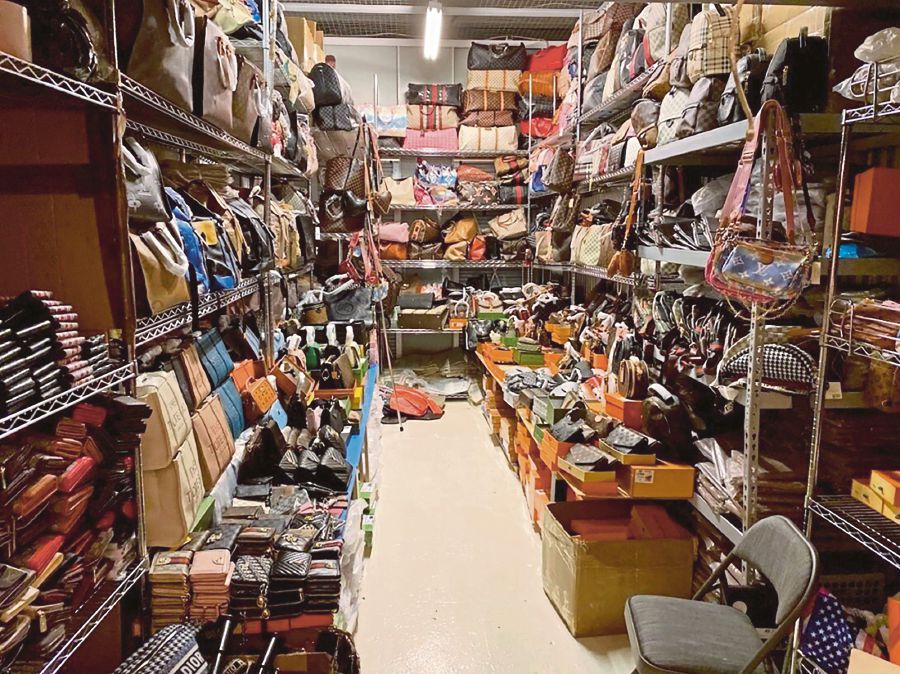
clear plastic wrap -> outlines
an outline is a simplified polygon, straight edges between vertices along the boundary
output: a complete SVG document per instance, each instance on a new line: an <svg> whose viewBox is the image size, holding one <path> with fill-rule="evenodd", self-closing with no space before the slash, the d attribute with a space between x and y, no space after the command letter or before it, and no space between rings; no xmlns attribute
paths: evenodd
<svg viewBox="0 0 900 674"><path fill-rule="evenodd" d="M863 42L854 52L855 57L864 62L869 63L882 62L900 58L900 27L888 27L869 36Z"/></svg>

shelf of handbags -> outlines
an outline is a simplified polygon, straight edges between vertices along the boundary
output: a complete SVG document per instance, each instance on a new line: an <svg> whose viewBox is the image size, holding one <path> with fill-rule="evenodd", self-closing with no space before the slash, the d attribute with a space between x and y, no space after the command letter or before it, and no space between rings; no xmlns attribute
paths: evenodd
<svg viewBox="0 0 900 674"><path fill-rule="evenodd" d="M4 52L0 52L0 72L81 100L96 105L113 110L117 108L117 98L115 94L48 69Z"/></svg>
<svg viewBox="0 0 900 674"><path fill-rule="evenodd" d="M66 624L67 628L67 635L61 645L46 658L40 661L24 659L15 663L10 669L11 674L56 674L62 670L73 655L128 593L147 573L146 562L138 560L120 575L120 579L113 581L107 581L99 585L92 595L76 610Z"/></svg>
<svg viewBox="0 0 900 674"><path fill-rule="evenodd" d="M809 511L828 522L896 568L900 570L900 526L872 508L849 495L814 496L808 503Z"/></svg>
<svg viewBox="0 0 900 674"><path fill-rule="evenodd" d="M399 270L412 269L515 269L522 267L522 262L498 260L466 261L438 260L383 260L382 264L391 268Z"/></svg>
<svg viewBox="0 0 900 674"><path fill-rule="evenodd" d="M167 309L153 316L138 319L135 338L137 348L157 338L190 324L192 320L192 307L190 302L186 302ZM237 288L207 293L201 297L198 313L200 318L220 310L237 301L250 296L259 290L261 281L257 278L243 278Z"/></svg>
<svg viewBox="0 0 900 674"><path fill-rule="evenodd" d="M663 63L659 62L620 89L610 97L599 105L582 112L579 119L582 124L597 124L615 119L630 112L632 106L642 95L642 91L644 87L658 69L662 67Z"/></svg>
<svg viewBox="0 0 900 674"><path fill-rule="evenodd" d="M494 212L511 211L523 206L525 204L491 204L483 205L461 203L457 204L432 204L410 205L391 204L390 210L394 212L417 211L425 211L441 213L446 212L464 211L481 212Z"/></svg>
<svg viewBox="0 0 900 674"><path fill-rule="evenodd" d="M889 121L893 123L900 122L900 101L886 101L881 102L876 105L872 104L850 110L844 111L844 119L846 123L857 123L871 121Z"/></svg>
<svg viewBox="0 0 900 674"><path fill-rule="evenodd" d="M611 277L608 274L606 269L598 266L583 265L571 262L557 263L543 263L535 262L532 267L536 270L557 273L571 273L585 277L609 281L630 286L635 286L640 285L646 282L651 285L650 280L639 276L633 276L629 277L618 275Z"/></svg>

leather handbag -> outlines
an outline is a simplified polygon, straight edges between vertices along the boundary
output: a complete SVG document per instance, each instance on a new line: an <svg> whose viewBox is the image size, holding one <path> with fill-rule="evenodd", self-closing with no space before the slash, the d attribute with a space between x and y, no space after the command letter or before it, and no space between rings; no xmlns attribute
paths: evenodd
<svg viewBox="0 0 900 674"><path fill-rule="evenodd" d="M619 276L630 277L635 270L635 254L631 248L634 244L632 237L632 232L637 216L637 209L642 187L644 156L643 150L638 150L634 166L629 206L623 222L616 221L613 227L621 227L622 233L620 245L613 255L607 266L607 273L608 277Z"/></svg>
<svg viewBox="0 0 900 674"><path fill-rule="evenodd" d="M505 205L521 205L526 203L528 199L528 189L527 185L500 185L498 193L498 203Z"/></svg>
<svg viewBox="0 0 900 674"><path fill-rule="evenodd" d="M361 285L348 288L343 288L331 293L325 292L325 299L329 321L346 321L350 322L357 321L369 322L373 321L372 302L372 289Z"/></svg>
<svg viewBox="0 0 900 674"><path fill-rule="evenodd" d="M467 259L467 254L470 244L469 242L459 242L447 245L444 252L444 259L450 261L462 261Z"/></svg>
<svg viewBox="0 0 900 674"><path fill-rule="evenodd" d="M219 27L207 17L203 16L196 19L193 70L193 110L194 114L223 129L230 132L233 126L233 97L238 81L238 63L231 41Z"/></svg>
<svg viewBox="0 0 900 674"><path fill-rule="evenodd" d="M408 260L408 243L404 243L387 241L379 241L379 255L382 260Z"/></svg>
<svg viewBox="0 0 900 674"><path fill-rule="evenodd" d="M524 210L520 207L515 210L502 214L491 219L488 224L492 232L501 242L524 237L527 233L528 228Z"/></svg>
<svg viewBox="0 0 900 674"><path fill-rule="evenodd" d="M412 105L436 105L453 107L457 108L462 106L462 84L421 84L409 83L406 95L406 103Z"/></svg>
<svg viewBox="0 0 900 674"><path fill-rule="evenodd" d="M895 414L900 412L900 377L897 373L900 369L891 364L880 361L872 361L869 365L869 371L863 391L863 397L866 405L882 412Z"/></svg>
<svg viewBox="0 0 900 674"><path fill-rule="evenodd" d="M428 218L421 218L414 221L410 227L409 232L409 241L419 244L436 242L440 240L441 236L440 228L436 222Z"/></svg>
<svg viewBox="0 0 900 674"><path fill-rule="evenodd" d="M528 170L529 162L528 158L510 155L495 158L494 163L495 175L499 178L512 174L522 172Z"/></svg>
<svg viewBox="0 0 900 674"><path fill-rule="evenodd" d="M195 42L195 18L192 3L188 0L144 0L141 22L128 63L127 74L184 110L193 111L193 77Z"/></svg>
<svg viewBox="0 0 900 674"><path fill-rule="evenodd" d="M558 130L558 125L554 123L552 119L544 118L534 118L519 122L519 130L521 134L535 138L547 138L556 134Z"/></svg>
<svg viewBox="0 0 900 674"><path fill-rule="evenodd" d="M319 128L325 131L341 130L346 131L352 131L356 129L360 126L361 120L359 113L354 106L346 103L342 103L331 106L320 106L316 108L313 114L316 124Z"/></svg>
<svg viewBox="0 0 900 674"><path fill-rule="evenodd" d="M463 164L457 168L457 178L459 183L466 182L481 182L494 181L495 177L490 173L473 165Z"/></svg>
<svg viewBox="0 0 900 674"><path fill-rule="evenodd" d="M562 69L564 65L567 53L567 46L561 44L554 46L549 46L538 50L529 56L527 70L531 72L537 72L558 71Z"/></svg>
<svg viewBox="0 0 900 674"><path fill-rule="evenodd" d="M761 101L775 100L789 110L791 114L812 113L824 110L828 96L828 75L829 71L828 50L828 41L823 37L807 35L805 31L799 37L786 39L780 44L768 66L763 82L761 94Z"/></svg>
<svg viewBox="0 0 900 674"><path fill-rule="evenodd" d="M142 469L147 470L159 470L169 465L177 452L192 432L190 415L175 376L173 372L155 371L141 374L136 381L138 398L150 407L151 414L147 421L147 426L142 438Z"/></svg>
<svg viewBox="0 0 900 674"><path fill-rule="evenodd" d="M360 197L365 196L365 175L363 163L349 156L339 156L328 161L326 165L323 186L327 192L350 192Z"/></svg>
<svg viewBox="0 0 900 674"><path fill-rule="evenodd" d="M682 117L676 128L676 138L683 138L716 128L718 122L717 115L719 106L725 87L725 81L719 77L701 77L693 86L688 101L682 111Z"/></svg>
<svg viewBox="0 0 900 674"><path fill-rule="evenodd" d="M484 89L467 89L464 93L464 112L469 113L479 111L514 111L517 109L516 92L499 91L495 91Z"/></svg>
<svg viewBox="0 0 900 674"><path fill-rule="evenodd" d="M313 83L313 94L316 107L338 105L345 102L340 78L336 70L326 63L318 63L309 71L309 77Z"/></svg>
<svg viewBox="0 0 900 674"><path fill-rule="evenodd" d="M391 195L391 203L398 206L415 206L416 202L414 188L414 178L410 177L399 180L395 180L389 177L385 177L382 182Z"/></svg>
<svg viewBox="0 0 900 674"><path fill-rule="evenodd" d="M249 275L256 274L272 266L274 262L274 237L269 229L256 212L247 202L240 198L235 197L227 200L227 205L237 220L246 243L242 263L242 271Z"/></svg>
<svg viewBox="0 0 900 674"><path fill-rule="evenodd" d="M139 311L142 315L157 314L167 309L190 300L190 293L186 277L189 267L189 262L181 244L181 240L174 223L158 225L140 234L129 233L129 240L141 271L141 275L135 275L136 286L135 291Z"/></svg>
<svg viewBox="0 0 900 674"><path fill-rule="evenodd" d="M414 130L435 130L454 129L459 126L460 122L456 109L448 106L424 105L406 105L407 128Z"/></svg>
<svg viewBox="0 0 900 674"><path fill-rule="evenodd" d="M191 411L199 407L210 394L212 390L209 379L206 374L201 363L198 350L194 344L190 344L179 351L173 360L176 377L183 392L185 401Z"/></svg>
<svg viewBox="0 0 900 674"><path fill-rule="evenodd" d="M549 220L550 228L555 231L571 233L574 229L580 212L581 195L575 194L570 195L560 195L556 200L552 209Z"/></svg>
<svg viewBox="0 0 900 674"><path fill-rule="evenodd" d="M440 242L428 243L416 243L414 242L409 245L408 255L410 260L433 260L442 258L442 245Z"/></svg>
<svg viewBox="0 0 900 674"><path fill-rule="evenodd" d="M690 90L677 86L671 88L661 102L657 125L657 145L660 146L678 139L677 130L681 122L684 110L690 100Z"/></svg>
<svg viewBox="0 0 900 674"><path fill-rule="evenodd" d="M243 431L246 425L243 410L241 395L232 379L228 378L214 393L220 400L230 430L233 438L237 439Z"/></svg>
<svg viewBox="0 0 900 674"><path fill-rule="evenodd" d="M128 216L131 221L144 222L150 224L169 221L171 215L165 195L160 167L154 155L146 149L133 137L126 137L122 146L123 165L125 170L126 188L126 195L128 203Z"/></svg>
<svg viewBox="0 0 900 674"><path fill-rule="evenodd" d="M211 490L230 463L235 450L234 442L229 424L221 401L217 395L212 395L202 404L191 418L192 426L198 452L198 458L204 487L207 491Z"/></svg>
<svg viewBox="0 0 900 674"><path fill-rule="evenodd" d="M636 137L644 149L650 149L656 146L657 142L658 132L657 125L660 112L660 104L651 99L644 98L637 101L632 108L631 117L631 123Z"/></svg>
<svg viewBox="0 0 900 674"><path fill-rule="evenodd" d="M474 261L481 261L487 259L487 246L486 237L482 235L477 235L468 246L466 255L467 259Z"/></svg>
<svg viewBox="0 0 900 674"><path fill-rule="evenodd" d="M546 229L535 231L535 258L538 262L545 263L550 263L554 262L552 242L552 230Z"/></svg>
<svg viewBox="0 0 900 674"><path fill-rule="evenodd" d="M249 60L240 54L237 58L238 67L237 74L237 82L233 97L232 110L232 122L231 132L234 136L246 143L256 145L254 137L258 125L260 116L267 110L264 100L266 93L266 84L262 71Z"/></svg>
<svg viewBox="0 0 900 674"><path fill-rule="evenodd" d="M559 149L550 164L547 174L542 179L545 185L552 190L562 193L571 191L573 184L575 161L573 154L569 150L563 149Z"/></svg>
<svg viewBox="0 0 900 674"><path fill-rule="evenodd" d="M678 45L674 51L670 58L669 71L669 87L680 87L690 89L693 84L688 71L688 60L691 43L692 26L688 25L684 29L681 34Z"/></svg>
<svg viewBox="0 0 900 674"><path fill-rule="evenodd" d="M750 108L754 115L759 109L761 104L762 88L765 77L771 58L763 49L757 49L753 52L737 60L737 69L738 79L736 83L733 73L729 76L718 107L717 118L719 125L725 125L738 122L746 118L738 99L737 92L738 85L743 90Z"/></svg>
<svg viewBox="0 0 900 674"><path fill-rule="evenodd" d="M702 11L693 18L691 25L690 41L687 56L687 74L692 84L704 77L716 75L727 75L731 70L731 29L734 13L732 8L714 5L714 9Z"/></svg>
<svg viewBox="0 0 900 674"><path fill-rule="evenodd" d="M554 98L559 98L563 95L560 93L563 88L559 80L559 74L556 70L551 72L525 72L520 75L517 87L518 93L523 97L534 96L538 96Z"/></svg>
<svg viewBox="0 0 900 674"><path fill-rule="evenodd" d="M458 190L461 203L469 205L489 205L500 203L499 200L500 187L498 182L460 182L458 185Z"/></svg>
<svg viewBox="0 0 900 674"><path fill-rule="evenodd" d="M505 261L513 261L524 260L530 247L527 238L524 237L516 239L504 240L500 241L501 250L499 258Z"/></svg>
<svg viewBox="0 0 900 674"><path fill-rule="evenodd" d="M446 129L433 131L419 130L408 130L404 143L404 148L408 149L431 150L438 150L455 151L459 148L456 129Z"/></svg>
<svg viewBox="0 0 900 674"><path fill-rule="evenodd" d="M246 389L248 384L253 380L262 377L265 373L265 367L262 361L249 358L235 364L234 369L231 371L230 376L239 392L243 393Z"/></svg>
<svg viewBox="0 0 900 674"><path fill-rule="evenodd" d="M516 92L518 88L520 78L523 73L519 70L470 70L467 75L466 90L484 90L510 92Z"/></svg>
<svg viewBox="0 0 900 674"><path fill-rule="evenodd" d="M584 33L591 36L588 42L596 42L596 46L589 61L587 78L591 79L601 73L609 70L614 58L616 47L622 32L625 23L634 18L641 7L627 3L607 2L598 11L587 14L584 18Z"/></svg>
<svg viewBox="0 0 900 674"><path fill-rule="evenodd" d="M473 42L469 49L467 59L467 66L469 70L525 70L528 62L528 56L524 44L517 45L507 44L486 44Z"/></svg>
<svg viewBox="0 0 900 674"><path fill-rule="evenodd" d="M229 376L234 367L233 363L219 329L213 328L204 333L196 340L196 344L201 363L213 389L218 388Z"/></svg>
<svg viewBox="0 0 900 674"><path fill-rule="evenodd" d="M255 423L268 412L277 399L277 395L274 387L265 376L251 381L247 384L246 390L241 393L242 402L245 422L251 424Z"/></svg>
<svg viewBox="0 0 900 674"><path fill-rule="evenodd" d="M525 119L539 117L551 118L555 115L556 105L555 100L549 97L534 96L530 101L525 98L520 98L518 104L518 114L521 119Z"/></svg>
<svg viewBox="0 0 900 674"><path fill-rule="evenodd" d="M476 111L470 112L461 120L460 124L465 126L486 127L513 126L515 122L513 111L505 110L501 111Z"/></svg>
<svg viewBox="0 0 900 674"><path fill-rule="evenodd" d="M518 135L516 126L486 128L462 126L459 130L459 149L470 151L491 151L504 152L515 151L518 146Z"/></svg>
<svg viewBox="0 0 900 674"><path fill-rule="evenodd" d="M474 216L460 216L449 223L444 233L443 239L445 245L449 245L457 243L468 243L472 241L479 231L478 223Z"/></svg>

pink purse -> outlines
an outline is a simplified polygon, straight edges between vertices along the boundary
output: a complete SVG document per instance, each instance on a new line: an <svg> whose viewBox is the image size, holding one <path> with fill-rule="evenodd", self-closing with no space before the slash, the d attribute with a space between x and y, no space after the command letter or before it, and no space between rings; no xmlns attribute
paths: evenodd
<svg viewBox="0 0 900 674"><path fill-rule="evenodd" d="M456 151L458 147L457 131L454 127L449 129L429 131L425 130L416 130L408 129L404 144L404 148L409 149L420 149Z"/></svg>
<svg viewBox="0 0 900 674"><path fill-rule="evenodd" d="M407 243L409 240L409 227L408 223L400 222L392 222L388 223L381 223L379 230L379 239L383 242Z"/></svg>

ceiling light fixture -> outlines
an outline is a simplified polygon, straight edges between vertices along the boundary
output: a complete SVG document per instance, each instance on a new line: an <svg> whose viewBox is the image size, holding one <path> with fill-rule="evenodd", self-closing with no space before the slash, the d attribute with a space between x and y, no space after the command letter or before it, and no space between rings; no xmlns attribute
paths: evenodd
<svg viewBox="0 0 900 674"><path fill-rule="evenodd" d="M440 44L443 12L440 0L429 0L426 13L424 45L424 56L426 60L436 60L438 55Z"/></svg>

